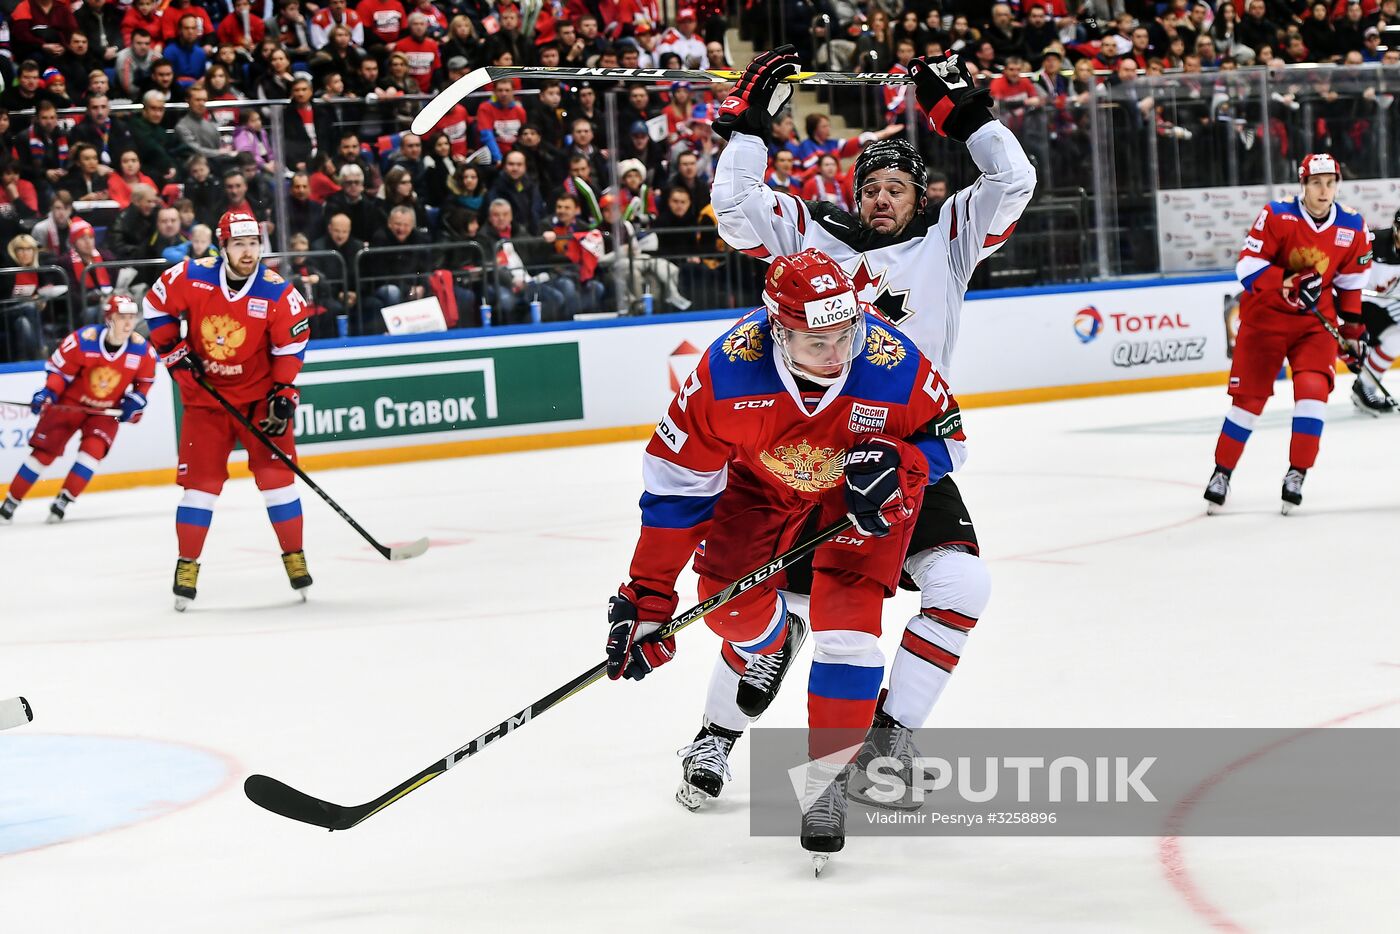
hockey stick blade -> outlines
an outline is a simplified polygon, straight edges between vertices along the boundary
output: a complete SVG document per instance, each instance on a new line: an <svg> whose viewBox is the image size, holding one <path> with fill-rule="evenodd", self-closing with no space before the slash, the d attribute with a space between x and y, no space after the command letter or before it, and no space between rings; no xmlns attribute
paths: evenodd
<svg viewBox="0 0 1400 934"><path fill-rule="evenodd" d="M430 543L428 538L424 537L404 545L396 545L390 546L388 556L391 561L409 560L420 556L428 550Z"/></svg>
<svg viewBox="0 0 1400 934"><path fill-rule="evenodd" d="M345 807L310 796L268 776L257 774L245 779L244 792L253 803L280 816L331 830L343 830L357 825L492 744L502 739L553 707L607 676L607 664L603 661L557 688L528 707L499 722L454 751L373 800L359 806ZM828 540L851 528L854 524L849 516L815 533L812 537L730 584L726 588L674 618L654 634L653 638L666 638L780 572Z"/></svg>
<svg viewBox="0 0 1400 934"><path fill-rule="evenodd" d="M26 724L33 721L33 712L27 700L23 696L0 700L0 730L8 729Z"/></svg>
<svg viewBox="0 0 1400 934"><path fill-rule="evenodd" d="M245 794L254 803L267 810L284 817L321 827L331 831L347 829L357 821L347 815L348 809L310 796L268 776L255 773L246 779L244 785Z"/></svg>
<svg viewBox="0 0 1400 934"><path fill-rule="evenodd" d="M601 80L666 84L676 81L719 83L737 82L744 72L730 70L559 67L537 66L485 66L468 73L437 94L412 120L411 131L425 137L460 101L498 80L507 79L526 79L572 81ZM909 74L816 72L800 72L783 79L790 83L809 85L878 86L914 83Z"/></svg>

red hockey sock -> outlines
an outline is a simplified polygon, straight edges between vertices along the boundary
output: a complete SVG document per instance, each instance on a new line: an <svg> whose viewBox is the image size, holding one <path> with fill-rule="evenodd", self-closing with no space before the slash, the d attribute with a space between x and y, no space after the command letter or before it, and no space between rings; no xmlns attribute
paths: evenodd
<svg viewBox="0 0 1400 934"><path fill-rule="evenodd" d="M200 557L212 518L214 506L217 501L217 494L198 490L187 489L177 510L176 527L180 558L196 560Z"/></svg>
<svg viewBox="0 0 1400 934"><path fill-rule="evenodd" d="M262 490L269 518L283 553L300 551L303 547L303 518L300 500L294 484L274 489Z"/></svg>
<svg viewBox="0 0 1400 934"><path fill-rule="evenodd" d="M884 596L883 588L876 582L850 574L817 573L814 578L811 604L813 637L816 645L808 682L809 754L814 760L840 753L853 755L873 720L883 673L884 658L878 645L879 615Z"/></svg>
<svg viewBox="0 0 1400 934"><path fill-rule="evenodd" d="M1260 413L1267 399L1260 397L1242 397L1234 399L1234 403L1226 416L1215 450L1215 461L1217 465L1232 470L1236 467Z"/></svg>
<svg viewBox="0 0 1400 934"><path fill-rule="evenodd" d="M1326 375L1313 372L1294 373L1295 404L1290 445L1290 466L1305 470L1311 468L1315 463L1320 446L1320 440L1325 421L1326 399L1330 389Z"/></svg>
<svg viewBox="0 0 1400 934"><path fill-rule="evenodd" d="M18 501L22 501L38 478L44 467L52 463L54 457L50 454L34 451L21 465L10 485L8 496Z"/></svg>

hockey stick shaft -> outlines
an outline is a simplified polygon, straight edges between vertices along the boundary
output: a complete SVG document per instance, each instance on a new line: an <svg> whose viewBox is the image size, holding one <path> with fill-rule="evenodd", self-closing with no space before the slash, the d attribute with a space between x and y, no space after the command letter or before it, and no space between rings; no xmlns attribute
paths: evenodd
<svg viewBox="0 0 1400 934"><path fill-rule="evenodd" d="M418 556L428 549L428 540L424 538L405 546L384 546L367 531L327 493L289 456L269 437L220 393L202 375L194 375L196 382L248 431L310 488L338 515L368 542L377 551L388 560L401 560ZM290 424L286 430L292 431Z"/></svg>
<svg viewBox="0 0 1400 934"><path fill-rule="evenodd" d="M1309 307L1309 311L1315 316L1337 343L1339 348L1344 354L1350 352L1345 339L1335 325L1314 305ZM1371 377L1372 381L1386 399L1392 406L1396 406L1396 401L1382 383L1379 377L1374 376L1363 360L1359 363L1361 372Z"/></svg>
<svg viewBox="0 0 1400 934"><path fill-rule="evenodd" d="M0 731L23 725L33 720L32 708L23 696L0 700Z"/></svg>
<svg viewBox="0 0 1400 934"><path fill-rule="evenodd" d="M605 676L607 665L603 662L594 666L524 709L496 724L467 743L374 800L356 807L345 807L312 797L268 776L252 775L245 782L245 794L256 804L279 815L333 830L349 829L447 771ZM828 540L851 528L854 522L848 517L818 531L814 536L740 579L673 619L658 631L655 638L668 637L784 570Z"/></svg>
<svg viewBox="0 0 1400 934"><path fill-rule="evenodd" d="M123 414L120 408L98 409L65 403L50 403L44 408L57 408L79 410L93 416L119 417ZM4 400L0 400L0 405L10 406L27 409L31 409L33 404Z"/></svg>
<svg viewBox="0 0 1400 934"><path fill-rule="evenodd" d="M429 101L412 122L412 132L421 135L428 134L463 98L499 80L519 79L573 81L598 80L663 84L678 81L701 83L718 83L737 82L744 72L731 70L545 67L541 66L489 66L477 69L458 79ZM877 86L914 83L909 74L813 72L795 73L785 79L789 83L813 86L820 85Z"/></svg>

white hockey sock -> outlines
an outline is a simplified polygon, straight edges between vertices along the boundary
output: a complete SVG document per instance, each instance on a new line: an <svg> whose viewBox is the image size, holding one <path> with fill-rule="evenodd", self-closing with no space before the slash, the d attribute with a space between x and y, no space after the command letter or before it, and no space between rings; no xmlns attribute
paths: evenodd
<svg viewBox="0 0 1400 934"><path fill-rule="evenodd" d="M721 653L717 658L710 681L705 708L705 717L711 723L724 728L742 732L746 729L751 720L737 707L736 697L740 676Z"/></svg>
<svg viewBox="0 0 1400 934"><path fill-rule="evenodd" d="M891 669L888 691L883 706L884 712L906 727L919 728L925 724L961 656L970 630L984 611L990 596L990 579L983 561L958 545L929 550L909 559L905 567L921 589L923 611L909 621Z"/></svg>
<svg viewBox="0 0 1400 934"><path fill-rule="evenodd" d="M1366 368L1379 382L1394 364L1394 357L1385 353L1380 345L1371 347L1365 361Z"/></svg>

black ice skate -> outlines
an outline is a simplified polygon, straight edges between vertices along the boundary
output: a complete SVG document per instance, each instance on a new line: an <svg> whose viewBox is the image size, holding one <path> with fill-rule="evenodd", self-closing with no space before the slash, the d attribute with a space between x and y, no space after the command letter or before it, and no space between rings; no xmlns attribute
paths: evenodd
<svg viewBox="0 0 1400 934"><path fill-rule="evenodd" d="M682 758L683 779L676 793L676 801L692 812L698 810L705 800L719 795L726 780L732 777L727 764L727 758L742 733L717 726L705 721L694 742L677 751Z"/></svg>
<svg viewBox="0 0 1400 934"><path fill-rule="evenodd" d="M879 704L870 730L856 759L847 784L848 798L876 808L904 811L917 811L921 804L914 797L914 759L919 753L913 742L913 729L904 726L884 712L883 704L886 691L882 691ZM891 789L888 782L872 780L867 770L879 759L892 759L898 764L894 766L887 762L876 765L877 772L898 777L906 792L894 800L884 800Z"/></svg>
<svg viewBox="0 0 1400 934"><path fill-rule="evenodd" d="M756 655L749 660L736 692L736 704L747 717L756 718L766 711L778 693L783 679L805 640L808 629L806 621L795 613L789 612L786 617L787 632L783 647L769 655Z"/></svg>
<svg viewBox="0 0 1400 934"><path fill-rule="evenodd" d="M821 762L812 762L807 766L806 789L803 800L807 806L803 814L800 840L802 847L811 854L815 873L819 877L831 854L844 849L844 829L847 807L845 788L847 776L841 770Z"/></svg>
<svg viewBox="0 0 1400 934"><path fill-rule="evenodd" d="M9 523L11 520L19 504L19 501L10 496L6 496L2 503L0 501L0 523Z"/></svg>
<svg viewBox="0 0 1400 934"><path fill-rule="evenodd" d="M1287 515L1302 502L1301 488L1306 475L1306 470L1290 466L1284 477L1281 496L1282 500L1281 510L1282 514Z"/></svg>
<svg viewBox="0 0 1400 934"><path fill-rule="evenodd" d="M175 596L175 610L182 612L193 602L196 596L196 590L200 564L196 561L180 558L177 562L174 581L173 592Z"/></svg>
<svg viewBox="0 0 1400 934"><path fill-rule="evenodd" d="M311 586L313 582L308 570L304 551L299 551L284 553L282 559L291 587L300 594L303 601L307 600L305 590Z"/></svg>
<svg viewBox="0 0 1400 934"><path fill-rule="evenodd" d="M1208 503L1207 508L1207 515L1217 514L1222 508L1229 494L1231 470L1217 465L1209 481L1203 496Z"/></svg>
<svg viewBox="0 0 1400 934"><path fill-rule="evenodd" d="M74 497L64 490L57 495L50 505L46 522L50 524L61 522L65 517L68 506L74 501Z"/></svg>
<svg viewBox="0 0 1400 934"><path fill-rule="evenodd" d="M1387 398L1371 380L1359 375L1353 382L1352 389L1352 401L1357 410L1372 417L1380 417L1391 414L1396 411L1394 402Z"/></svg>

